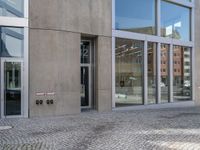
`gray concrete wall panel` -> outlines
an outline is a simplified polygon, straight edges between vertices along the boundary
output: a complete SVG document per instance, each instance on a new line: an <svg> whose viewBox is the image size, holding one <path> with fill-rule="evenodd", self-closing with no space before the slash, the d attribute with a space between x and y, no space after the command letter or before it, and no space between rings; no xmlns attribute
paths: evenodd
<svg viewBox="0 0 200 150"><path fill-rule="evenodd" d="M30 54L29 59L30 63L29 78L29 101L30 116L50 116L80 113L80 43L81 35L88 35L92 37L96 37L98 45L95 46L98 60L96 71L98 72L96 80L98 86L96 88L96 94L97 111L111 111L111 104L112 100L111 96L112 92L111 83L111 61L112 43L111 39L112 31L112 0L35 0L30 0L29 11L29 16L30 20L29 23L30 31L29 48ZM34 101L38 99L46 100L51 98L55 99L55 103L51 105L44 104L37 106ZM55 96L36 96L36 92L55 92Z"/></svg>
<svg viewBox="0 0 200 150"><path fill-rule="evenodd" d="M97 65L98 63L97 70L97 76L98 80L97 87L97 101L98 111L100 112L107 111L111 111L112 107L112 67L112 38L99 36L97 40Z"/></svg>
<svg viewBox="0 0 200 150"><path fill-rule="evenodd" d="M74 33L57 31L47 30L38 30L30 29L30 57L29 55L30 62L30 66L29 75L30 79L29 83L30 89L30 116L49 116L53 115L74 114L80 112L80 34ZM36 93L39 92L55 92L55 96L37 96ZM34 101L40 99L46 101L41 105L37 106ZM47 99L54 99L54 104L50 105L45 104Z"/></svg>
<svg viewBox="0 0 200 150"><path fill-rule="evenodd" d="M31 0L30 3L30 28L36 28L49 29L62 30L74 32L78 32L88 34L98 35L111 36L112 30L112 0L41 0Z"/></svg>

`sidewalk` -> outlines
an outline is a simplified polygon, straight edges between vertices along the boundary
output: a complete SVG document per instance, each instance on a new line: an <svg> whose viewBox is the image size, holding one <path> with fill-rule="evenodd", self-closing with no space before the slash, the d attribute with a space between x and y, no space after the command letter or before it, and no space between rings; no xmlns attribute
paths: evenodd
<svg viewBox="0 0 200 150"><path fill-rule="evenodd" d="M144 149L148 150L155 149L178 149L176 150L200 149L200 108L187 106L189 107L177 108L170 108L150 110L132 110L115 111L108 113L85 112L79 115L75 115L55 117L40 118L22 119L0 119L0 126L12 126L12 129L0 130L0 149L14 149L25 150L29 149L54 150L87 150L85 149L94 150L133 150Z"/></svg>

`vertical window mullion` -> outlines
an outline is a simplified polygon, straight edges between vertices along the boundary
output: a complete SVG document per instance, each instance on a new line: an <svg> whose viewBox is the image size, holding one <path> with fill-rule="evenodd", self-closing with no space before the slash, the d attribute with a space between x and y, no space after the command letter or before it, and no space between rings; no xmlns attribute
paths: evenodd
<svg viewBox="0 0 200 150"><path fill-rule="evenodd" d="M191 65L191 72L190 70L191 74L191 91L192 89L191 94L191 100L194 100L195 99L194 95L195 97L195 73L196 75L195 71L195 67L194 69L195 63L195 47L193 46L190 51L191 52L191 56L190 60L191 62L190 67ZM191 7L190 25L191 31L190 35L191 33L191 41L194 42L195 40L195 11L194 6L192 9ZM192 0L192 3L194 3L194 0Z"/></svg>
<svg viewBox="0 0 200 150"><path fill-rule="evenodd" d="M156 99L157 103L161 103L161 85L160 87L161 83L161 58L160 54L161 48L161 43L158 43L157 46L157 66L156 64L157 70L157 77L156 75L157 79L157 88L156 92L157 90L156 94L158 95L156 95L157 101Z"/></svg>
<svg viewBox="0 0 200 150"><path fill-rule="evenodd" d="M116 45L115 41L115 37L112 37L112 107L115 108L116 107L115 104L116 100L115 99L115 95L116 91L115 93L116 89L116 79L115 74L116 76L115 63L115 55L116 57L115 50L115 45Z"/></svg>
<svg viewBox="0 0 200 150"><path fill-rule="evenodd" d="M169 65L169 102L171 102L172 104L173 100L173 46L174 45L170 44L169 57L169 63L168 61Z"/></svg>
<svg viewBox="0 0 200 150"><path fill-rule="evenodd" d="M190 55L191 53L190 58L190 69L191 67L190 72L190 78L191 82L190 80L191 84L191 100L193 100L194 102L195 96L194 98L195 94L195 80L193 79L195 79L194 75L195 75L194 71L196 70L194 69L195 63L195 58L194 60L195 56L195 55L194 51L195 53L193 46L190 50Z"/></svg>
<svg viewBox="0 0 200 150"><path fill-rule="evenodd" d="M161 0L157 0L157 4L156 9L157 7L156 14L156 22L157 28L156 26L157 32L157 36L161 36Z"/></svg>
<svg viewBox="0 0 200 150"><path fill-rule="evenodd" d="M144 105L147 105L148 103L148 43L146 39L144 42L144 60L143 58L144 65L143 63L144 69L144 75L143 73L144 81L144 92L143 90L144 94Z"/></svg>

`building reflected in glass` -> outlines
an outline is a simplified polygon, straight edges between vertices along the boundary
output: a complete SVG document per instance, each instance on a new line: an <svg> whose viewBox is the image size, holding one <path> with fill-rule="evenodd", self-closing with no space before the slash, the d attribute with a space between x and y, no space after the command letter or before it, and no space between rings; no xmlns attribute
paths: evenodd
<svg viewBox="0 0 200 150"><path fill-rule="evenodd" d="M143 104L143 54L144 42L135 40L131 40L118 38L116 40L115 54L116 64L116 105L119 106L137 104Z"/></svg>

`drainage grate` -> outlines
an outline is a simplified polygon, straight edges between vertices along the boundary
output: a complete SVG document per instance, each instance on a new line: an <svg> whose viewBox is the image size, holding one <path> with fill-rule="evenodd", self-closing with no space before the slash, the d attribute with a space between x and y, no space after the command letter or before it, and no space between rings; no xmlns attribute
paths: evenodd
<svg viewBox="0 0 200 150"><path fill-rule="evenodd" d="M0 131L3 130L7 130L12 128L12 126L0 126Z"/></svg>

